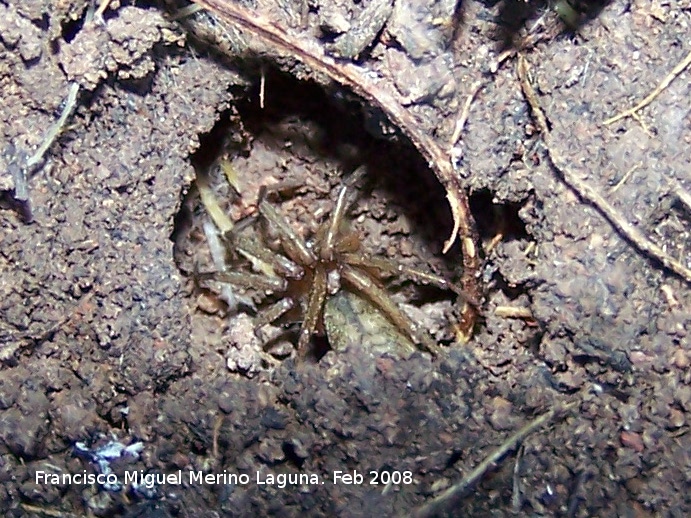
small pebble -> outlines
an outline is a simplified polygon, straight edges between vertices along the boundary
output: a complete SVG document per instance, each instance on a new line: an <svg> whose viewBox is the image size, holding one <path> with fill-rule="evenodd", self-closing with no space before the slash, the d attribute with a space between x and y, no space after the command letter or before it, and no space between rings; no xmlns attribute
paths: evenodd
<svg viewBox="0 0 691 518"><path fill-rule="evenodd" d="M685 423L685 416L683 412L676 408L671 408L669 416L669 424L671 428L681 428Z"/></svg>
<svg viewBox="0 0 691 518"><path fill-rule="evenodd" d="M641 435L637 433L633 432L626 431L622 431L620 437L621 443L625 446L633 449L639 453L643 452L645 448L643 442Z"/></svg>
<svg viewBox="0 0 691 518"><path fill-rule="evenodd" d="M690 363L689 360L689 355L683 349L679 348L675 352L673 356L672 363L680 369L684 369L688 368Z"/></svg>

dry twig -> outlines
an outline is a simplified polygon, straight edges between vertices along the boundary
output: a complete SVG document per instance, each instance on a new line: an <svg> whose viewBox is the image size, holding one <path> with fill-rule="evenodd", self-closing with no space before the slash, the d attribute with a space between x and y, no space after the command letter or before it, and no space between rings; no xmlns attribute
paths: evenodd
<svg viewBox="0 0 691 518"><path fill-rule="evenodd" d="M52 509L52 508L36 506L24 503L19 506L28 513L36 515L60 518L72 518L78 516L71 513L61 511L57 509Z"/></svg>
<svg viewBox="0 0 691 518"><path fill-rule="evenodd" d="M417 509L412 514L412 518L424 518L442 515L447 512L477 483L479 479L501 460L507 453L517 447L519 443L530 434L551 421L556 417L573 408L578 403L570 403L551 410L533 420L514 433L502 444L498 447L457 484L447 489L437 496Z"/></svg>
<svg viewBox="0 0 691 518"><path fill-rule="evenodd" d="M530 309L525 307L499 306L495 308L494 315L503 318L512 318L530 320L536 320Z"/></svg>
<svg viewBox="0 0 691 518"><path fill-rule="evenodd" d="M661 248L653 242L638 229L630 223L593 188L568 169L565 160L561 157L552 144L550 133L543 110L540 106L537 96L528 78L528 65L524 57L520 55L517 68L519 79L524 95L530 106L537 125L542 134L549 159L554 169L565 183L578 194L580 198L594 206L627 241L645 255L658 261L665 267L691 283L691 271L680 262L670 256Z"/></svg>
<svg viewBox="0 0 691 518"><path fill-rule="evenodd" d="M427 161L444 187L452 212L454 227L442 250L446 253L460 234L464 271L461 283L464 290L475 300L482 300L479 279L480 262L479 253L479 239L466 194L460 183L449 156L430 135L420 129L420 125L387 88L381 85L362 68L351 63L338 61L326 54L317 42L287 32L259 13L245 8L238 3L228 0L192 0L214 13L222 19L250 33L278 51L289 54L314 70L325 74L334 81L348 88L372 105L382 110L393 124L397 126L410 140ZM476 317L476 309L467 304L464 313L464 325L471 329Z"/></svg>
<svg viewBox="0 0 691 518"><path fill-rule="evenodd" d="M451 146L455 146L460 138L469 116L471 106L480 90L485 86L480 80L472 86L464 104L461 114L456 123L451 139Z"/></svg>
<svg viewBox="0 0 691 518"><path fill-rule="evenodd" d="M76 105L77 98L80 88L78 83L74 82L70 85L64 107L58 120L48 131L44 137L41 144L34 154L27 161L26 167L30 170L40 162L45 154L62 130L66 122Z"/></svg>
<svg viewBox="0 0 691 518"><path fill-rule="evenodd" d="M604 125L609 125L617 121L629 116L637 118L637 112L649 104L665 89L669 86L673 80L691 64L691 51L661 82L648 96L631 108L620 113L604 121Z"/></svg>
<svg viewBox="0 0 691 518"><path fill-rule="evenodd" d="M610 194L614 194L632 175L632 174L643 165L640 162L635 165L625 173L623 177L610 189Z"/></svg>

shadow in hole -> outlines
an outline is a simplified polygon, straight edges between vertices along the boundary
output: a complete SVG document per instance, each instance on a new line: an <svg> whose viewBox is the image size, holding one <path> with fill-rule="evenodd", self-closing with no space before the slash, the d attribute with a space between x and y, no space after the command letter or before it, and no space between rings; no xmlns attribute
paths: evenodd
<svg viewBox="0 0 691 518"><path fill-rule="evenodd" d="M554 10L561 21L566 32L573 32L597 17L600 13L612 0L554 0L550 1L542 0L481 0L486 6L491 7L501 3L496 21L497 29L495 36L501 43L503 49L511 48L517 43L516 39L520 30L524 27L528 20L534 19L547 10Z"/></svg>
<svg viewBox="0 0 691 518"><path fill-rule="evenodd" d="M374 184L385 192L415 225L414 231L424 240L433 251L439 251L452 228L451 214L443 188L418 152L403 135L394 130L385 138L380 134L376 135L378 129L385 132L389 129L383 116L364 112L359 101L351 100L340 91L328 92L315 83L298 80L267 66L265 70L265 82L267 90L264 109L260 109L257 101L259 97L258 84L238 103L237 107L246 130L256 138L261 139L270 131L270 139L278 144L287 139L291 141L293 149L300 154L313 155L337 162L341 171L347 174L363 164L367 169L366 182ZM305 137L301 126L307 121L318 128ZM450 257L458 254L452 250Z"/></svg>

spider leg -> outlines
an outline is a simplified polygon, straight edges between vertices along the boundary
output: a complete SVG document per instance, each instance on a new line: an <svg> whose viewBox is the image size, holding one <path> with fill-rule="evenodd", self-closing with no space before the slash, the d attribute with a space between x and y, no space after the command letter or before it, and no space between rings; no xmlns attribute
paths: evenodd
<svg viewBox="0 0 691 518"><path fill-rule="evenodd" d="M287 297L273 304L259 313L255 319L254 324L255 324L254 331L255 335L259 337L259 330L264 326L273 322L278 319L287 312L294 307L294 299Z"/></svg>
<svg viewBox="0 0 691 518"><path fill-rule="evenodd" d="M287 224L285 220L271 204L266 199L264 194L260 194L260 200L258 204L258 209L260 213L270 226L278 235L286 254L295 262L304 266L310 266L317 262L317 258L311 249L305 243L301 237Z"/></svg>
<svg viewBox="0 0 691 518"><path fill-rule="evenodd" d="M287 287L287 281L281 278L255 274L232 271L224 271L222 272L214 272L198 273L196 278L200 281L209 280L226 283L245 288L253 288L268 292L279 293L285 291Z"/></svg>
<svg viewBox="0 0 691 518"><path fill-rule="evenodd" d="M208 174L197 174L196 179L196 184L200 197L202 203L208 214L223 236L233 230L234 224L226 214L219 204L218 200L209 184Z"/></svg>
<svg viewBox="0 0 691 518"><path fill-rule="evenodd" d="M404 266L395 263L386 259L351 253L343 254L343 259L346 263L366 269L374 269L379 271L388 276L400 275L425 285L431 284L443 289L452 291L458 295L462 300L477 308L480 306L479 301L474 300L457 285L440 276L414 268Z"/></svg>
<svg viewBox="0 0 691 518"><path fill-rule="evenodd" d="M406 334L416 343L422 344L427 350L433 354L437 354L439 350L438 344L426 333L410 321L398 306L391 299L384 289L378 286L368 274L360 269L349 266L344 266L341 271L341 278L358 292L364 296L380 310L397 327Z"/></svg>
<svg viewBox="0 0 691 518"><path fill-rule="evenodd" d="M274 276L279 275L294 279L301 279L304 275L304 269L288 258L280 254L275 253L265 246L260 243L256 237L252 236L237 235L232 238L237 252L251 263L253 268L257 271L269 276Z"/></svg>
<svg viewBox="0 0 691 518"><path fill-rule="evenodd" d="M298 351L300 355L304 357L307 353L306 347L311 337L315 331L325 303L327 294L327 272L321 264L316 266L310 290L307 307L301 328L298 343Z"/></svg>

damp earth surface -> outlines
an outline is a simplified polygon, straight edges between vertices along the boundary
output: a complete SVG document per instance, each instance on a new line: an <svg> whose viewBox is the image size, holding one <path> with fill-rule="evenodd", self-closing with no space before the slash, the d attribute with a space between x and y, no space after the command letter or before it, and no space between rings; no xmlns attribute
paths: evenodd
<svg viewBox="0 0 691 518"><path fill-rule="evenodd" d="M425 515L435 498L458 483L515 432L554 408L568 408L504 455L450 506L434 508L439 515L682 516L690 514L691 296L688 282L648 256L599 210L568 187L550 162L516 72L518 48L530 65L530 78L549 123L552 149L629 223L688 269L691 249L691 123L689 70L684 70L636 116L603 125L605 120L645 98L686 55L691 13L683 2L607 1L593 11L559 16L539 2L292 1L251 3L250 8L340 60L355 63L401 100L401 105L452 157L479 229L485 297L472 340L459 340L457 326L462 298L450 290L391 277L382 285L402 311L441 346L436 356L405 343L368 348L319 328L304 359L295 350L299 311L255 334L256 289L233 290L213 279L200 282L197 274L218 270L212 247L229 256L222 233L199 196L198 177L205 177L225 216L235 225L254 217L261 187L285 189L274 204L294 231L309 240L332 211L341 184L360 170L347 220L363 251L406 268L419 268L456 283L464 271L458 245L440 253L453 225L444 190L404 133L372 105L268 44L207 13L183 11L178 2L107 2L95 12L91 2L0 2L0 133L0 508L4 516L212 516L279 515L380 516ZM25 167L57 120L68 115L46 153L30 168ZM342 289L331 308L340 319L354 299ZM80 474L71 483L46 475Z"/></svg>

